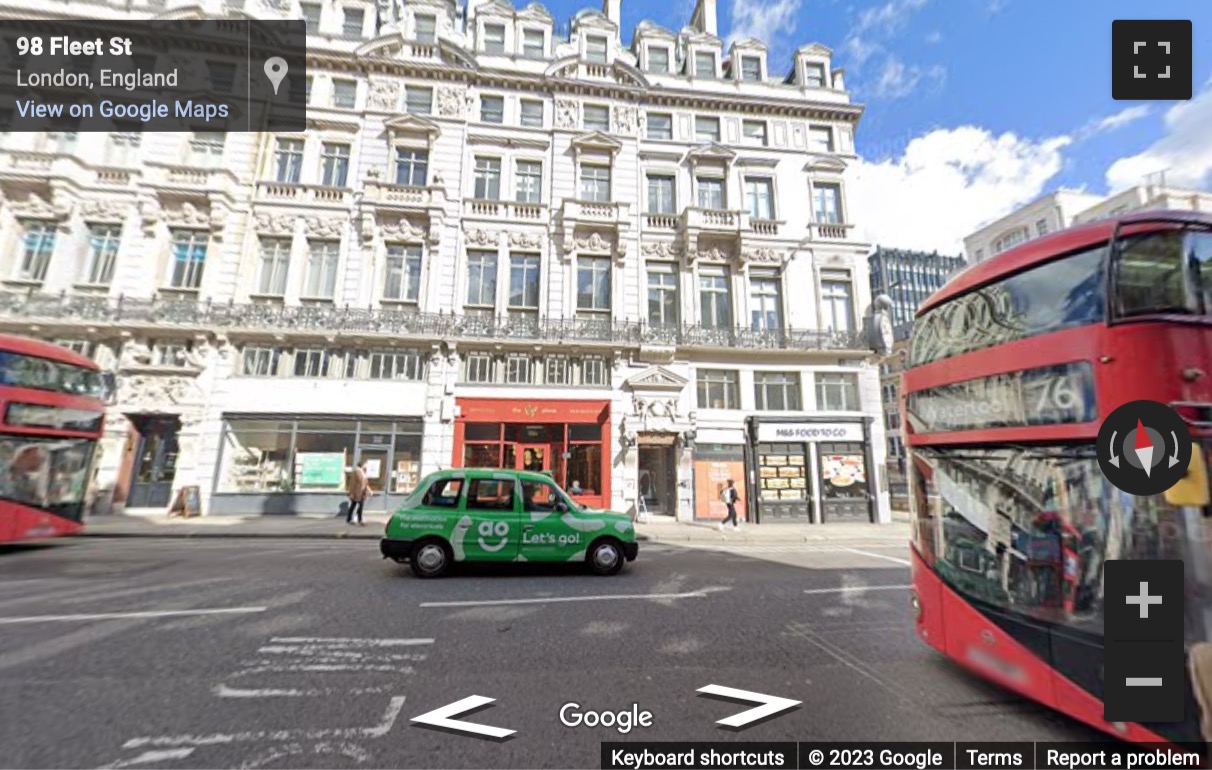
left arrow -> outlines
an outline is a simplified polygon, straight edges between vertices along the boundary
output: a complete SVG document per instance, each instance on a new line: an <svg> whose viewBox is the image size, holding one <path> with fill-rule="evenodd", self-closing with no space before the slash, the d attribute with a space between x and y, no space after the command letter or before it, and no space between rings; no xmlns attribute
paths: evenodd
<svg viewBox="0 0 1212 770"><path fill-rule="evenodd" d="M801 704L800 701L717 685L709 685L696 691L706 695L761 704L763 704L718 721L717 724L739 729L748 727L760 721L772 718Z"/></svg>
<svg viewBox="0 0 1212 770"><path fill-rule="evenodd" d="M456 717L495 702L495 699L483 696L473 695L413 718L411 722L463 733L497 739L502 739L514 734L516 731L502 728L460 721Z"/></svg>

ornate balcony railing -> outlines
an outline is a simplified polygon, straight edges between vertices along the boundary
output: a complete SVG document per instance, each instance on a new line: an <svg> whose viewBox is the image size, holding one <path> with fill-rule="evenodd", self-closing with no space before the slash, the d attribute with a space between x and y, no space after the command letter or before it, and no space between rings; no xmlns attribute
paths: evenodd
<svg viewBox="0 0 1212 770"><path fill-rule="evenodd" d="M828 350L864 350L858 333L791 329L760 330L741 327L675 326L591 318L539 318L535 316L473 316L391 309L342 307L330 305L285 305L265 303L220 303L165 296L143 298L0 291L0 323L18 320L32 324L76 323L121 328L170 328L255 333L313 333L331 335L374 334L474 341L482 340L560 343L567 342L809 351Z"/></svg>

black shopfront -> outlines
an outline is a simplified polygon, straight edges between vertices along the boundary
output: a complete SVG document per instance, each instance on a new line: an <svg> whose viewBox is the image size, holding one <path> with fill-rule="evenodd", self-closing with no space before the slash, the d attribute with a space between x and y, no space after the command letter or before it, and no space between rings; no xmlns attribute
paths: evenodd
<svg viewBox="0 0 1212 770"><path fill-rule="evenodd" d="M758 523L789 522L827 523L844 521L857 522L875 522L876 502L870 446L870 418L770 418L754 415L746 419L746 497L750 519Z"/></svg>

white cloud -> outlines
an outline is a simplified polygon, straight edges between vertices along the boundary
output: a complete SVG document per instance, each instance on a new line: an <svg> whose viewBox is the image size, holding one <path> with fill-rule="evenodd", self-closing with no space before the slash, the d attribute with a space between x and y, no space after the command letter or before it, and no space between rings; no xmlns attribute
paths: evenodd
<svg viewBox="0 0 1212 770"><path fill-rule="evenodd" d="M946 77L946 69L940 65L923 68L917 65L907 65L895 56L889 55L884 61L884 66L878 79L872 88L872 93L877 96L896 99L904 97L913 92L922 81L928 81L940 86Z"/></svg>
<svg viewBox="0 0 1212 770"><path fill-rule="evenodd" d="M730 14L730 32L728 44L734 41L751 37L766 43L772 52L787 45L796 29L795 17L801 6L803 0L736 0L732 6Z"/></svg>
<svg viewBox="0 0 1212 770"><path fill-rule="evenodd" d="M1001 12L1010 4L1010 0L987 0L986 9L989 14L995 15Z"/></svg>
<svg viewBox="0 0 1212 770"><path fill-rule="evenodd" d="M840 46L860 91L867 91L876 97L901 98L907 96L925 81L938 85L943 82L947 70L941 65L923 66L905 63L889 49L887 43L905 29L913 15L927 5L931 0L889 0L883 4L864 9ZM878 60L878 72L873 79L863 69L870 60ZM942 35L935 31L927 38L927 42L938 42Z"/></svg>
<svg viewBox="0 0 1212 770"><path fill-rule="evenodd" d="M1106 171L1106 184L1114 191L1144 183L1146 175L1165 170L1166 183L1173 186L1193 188L1202 188L1212 183L1212 107L1212 80L1191 101L1180 103L1169 109L1164 116L1165 134L1142 152L1115 161Z"/></svg>
<svg viewBox="0 0 1212 770"><path fill-rule="evenodd" d="M1063 150L1074 141L1068 135L1034 141L1008 133L997 135L976 126L964 126L952 129L938 129L912 140L900 157L878 162L857 161L848 184L850 207L866 241L890 247L931 250L955 254L962 253L962 238L986 223L1038 197L1063 166Z"/></svg>
<svg viewBox="0 0 1212 770"><path fill-rule="evenodd" d="M942 41L943 37L942 33L937 30L933 30L926 35L925 42L930 45L938 44Z"/></svg>
<svg viewBox="0 0 1212 770"><path fill-rule="evenodd" d="M1137 105L1139 106L1128 107L1118 112L1108 116L1090 121L1079 133L1083 137L1114 130L1149 116L1153 109L1148 105Z"/></svg>

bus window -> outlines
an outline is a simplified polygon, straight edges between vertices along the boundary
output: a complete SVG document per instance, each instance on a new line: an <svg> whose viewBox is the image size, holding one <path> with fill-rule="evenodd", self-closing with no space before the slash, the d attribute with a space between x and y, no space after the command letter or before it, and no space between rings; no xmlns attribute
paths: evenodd
<svg viewBox="0 0 1212 770"><path fill-rule="evenodd" d="M1184 253L1184 237L1180 231L1164 231L1125 239L1117 259L1114 303L1119 317L1127 317L1163 313L1193 313L1200 311L1187 280L1187 264Z"/></svg>
<svg viewBox="0 0 1212 770"><path fill-rule="evenodd" d="M1212 315L1212 233L1205 232L1189 233L1185 250L1202 308L1202 313L1206 315Z"/></svg>

